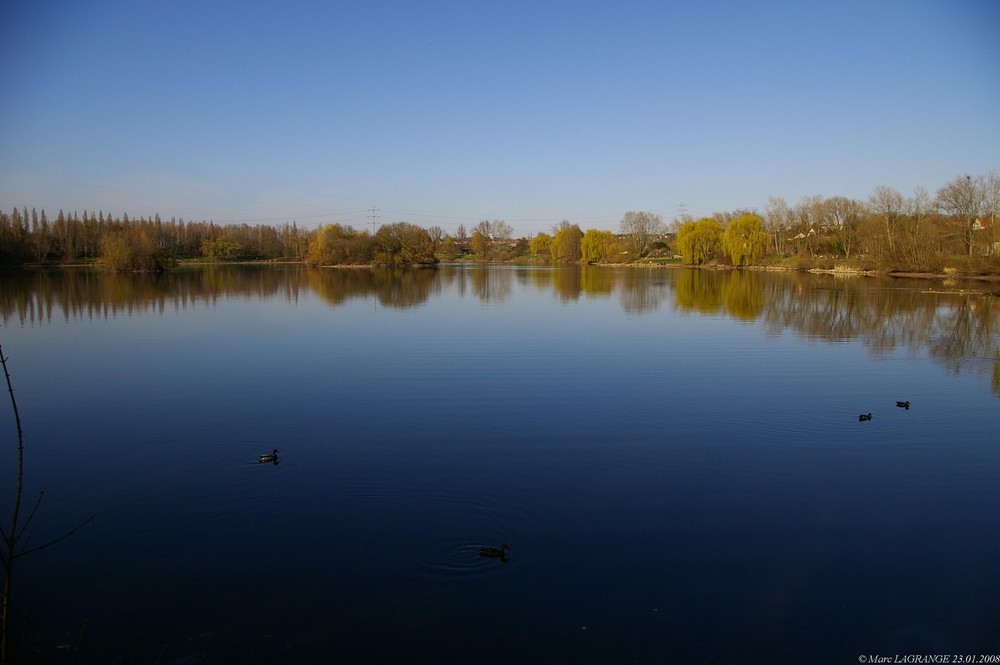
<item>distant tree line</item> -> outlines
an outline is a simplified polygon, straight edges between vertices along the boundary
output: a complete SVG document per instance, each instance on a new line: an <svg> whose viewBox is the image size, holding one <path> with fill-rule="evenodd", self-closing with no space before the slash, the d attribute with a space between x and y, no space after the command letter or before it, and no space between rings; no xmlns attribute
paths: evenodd
<svg viewBox="0 0 1000 665"><path fill-rule="evenodd" d="M221 225L210 221L192 222L174 218L164 222L159 216L131 218L127 213L115 217L102 211L65 214L61 209L54 220L50 220L45 211L25 208L0 213L0 262L17 264L55 262L66 263L100 261L113 270L160 270L179 260L205 258L219 260L246 259L304 259L308 246L310 232L299 229L295 222L277 227L266 225L230 224Z"/></svg>
<svg viewBox="0 0 1000 665"><path fill-rule="evenodd" d="M162 270L178 260L301 260L313 265L413 265L445 260L625 263L642 259L739 266L776 263L801 267L834 267L841 265L857 269L939 271L958 264L963 270L1000 271L1000 178L994 171L982 176L961 175L938 190L935 197L919 186L909 198L887 186L878 186L865 201L841 197L805 196L794 206L779 197L770 197L763 211L737 210L699 219L676 218L668 229L659 214L634 210L624 213L617 231L581 228L567 219L532 238L513 238L512 226L501 220L481 220L469 234L461 223L453 236L437 225L426 229L404 221L382 226L375 234L340 224L328 224L315 231L300 230L294 222L280 226L191 222L176 219L113 217L102 212L65 215L61 210L53 221L45 213L25 208L0 213L0 263L99 261L113 271Z"/></svg>
<svg viewBox="0 0 1000 665"><path fill-rule="evenodd" d="M918 186L908 198L889 186L879 185L865 201L843 197L804 196L792 207L781 197L771 197L759 216L771 243L763 255L796 258L804 262L854 261L861 268L939 271L953 264L961 264L968 268L995 271L1000 267L1000 228L997 223L1000 212L1000 176L992 171L982 176L961 175L939 189L933 198L924 188ZM732 215L716 215L716 219L726 222Z"/></svg>
<svg viewBox="0 0 1000 665"><path fill-rule="evenodd" d="M307 262L312 265L411 265L433 263L435 259L431 234L421 227L410 223L400 222L380 227L374 235L338 224L331 224L324 226L314 233L308 245Z"/></svg>
<svg viewBox="0 0 1000 665"><path fill-rule="evenodd" d="M691 265L715 264L736 266L772 264L808 267L940 272L950 267L973 272L997 272L1000 268L1000 177L994 171L982 176L961 175L939 189L933 199L925 189L918 187L909 199L887 185L878 186L865 201L841 197L805 196L793 207L780 197L770 197L764 211L742 210L718 213L697 220L685 217L675 219L668 230L658 214L628 211L621 220L618 232L592 229L585 232L564 220L550 233L541 232L529 241L529 253L540 260L616 263L648 259L679 260Z"/></svg>

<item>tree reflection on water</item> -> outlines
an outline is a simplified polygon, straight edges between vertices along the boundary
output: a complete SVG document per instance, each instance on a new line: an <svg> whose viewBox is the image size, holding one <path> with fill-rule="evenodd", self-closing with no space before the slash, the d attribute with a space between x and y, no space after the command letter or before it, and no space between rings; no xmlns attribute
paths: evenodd
<svg viewBox="0 0 1000 665"><path fill-rule="evenodd" d="M970 284L959 285L939 280L910 280L781 272L627 268L520 266L445 265L434 269L309 269L298 266L215 266L181 269L162 275L144 274L124 275L78 270L12 272L5 275L0 290L0 311L4 324L40 325L58 318L66 320L140 315L215 303L221 298L281 299L293 303L311 292L334 308L355 299L375 299L382 307L414 308L445 292L493 305L501 304L522 291L550 292L557 303L572 304L586 298L615 299L629 315L648 315L667 305L679 313L730 317L747 322L758 322L769 335L789 331L806 338L834 342L859 339L875 356L902 349L915 353L923 349L949 372L972 370L991 374L994 394L1000 396L1000 347L997 296Z"/></svg>

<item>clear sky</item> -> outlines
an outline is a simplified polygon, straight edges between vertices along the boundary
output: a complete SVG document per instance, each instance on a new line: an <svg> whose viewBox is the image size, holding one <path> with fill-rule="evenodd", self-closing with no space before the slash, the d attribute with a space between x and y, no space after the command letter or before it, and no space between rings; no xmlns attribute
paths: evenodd
<svg viewBox="0 0 1000 665"><path fill-rule="evenodd" d="M407 221L451 230L486 219L505 219L519 235L533 235L566 218L586 228L615 229L627 210L650 210L670 221L683 203L694 217L737 208L763 208L769 196L782 196L792 205L804 195L866 197L882 183L909 195L917 185L933 192L960 174L979 175L1000 167L1000 4L994 0L766 2L617 2L261 1L4 0L0 8L0 208L36 207L47 212L91 210L223 222L278 223L294 220L309 228L331 221L365 227L369 208L378 208L379 222Z"/></svg>

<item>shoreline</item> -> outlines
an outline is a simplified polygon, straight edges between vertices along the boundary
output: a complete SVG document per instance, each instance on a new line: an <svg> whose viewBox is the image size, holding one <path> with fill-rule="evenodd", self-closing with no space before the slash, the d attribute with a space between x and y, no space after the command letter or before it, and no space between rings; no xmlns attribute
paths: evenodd
<svg viewBox="0 0 1000 665"><path fill-rule="evenodd" d="M588 265L615 267L670 268L687 268L703 270L734 271L740 270L778 272L800 272L814 274L824 274L865 277L885 277L906 279L945 280L971 280L989 282L1000 282L1000 273L978 274L961 273L957 271L940 273L934 272L882 270L870 270L835 268L802 268L791 266L752 265L738 266L713 264L709 265L696 265L672 263L667 264L653 263L619 263L617 264L590 264Z"/></svg>
<svg viewBox="0 0 1000 665"><path fill-rule="evenodd" d="M754 265L737 266L716 264L698 265L675 263L634 262L630 263L587 263L576 261L564 265L574 265L616 268L667 269L682 269L686 268L702 270L735 271L801 272L806 273L866 277L886 277L904 279L943 280L967 280L983 282L1000 282L1000 273L976 274L963 273L956 270L943 272L871 270L836 268L805 268L792 266ZM298 265L311 268L370 269L392 267L387 265L369 264L346 264L311 266L304 260L287 259L283 260L209 261L180 261L175 268L193 268L213 266L277 266ZM47 264L30 263L26 264L1 266L0 269L11 270L84 269L104 270L99 264L89 263ZM487 262L468 261L463 263L488 265L492 264L513 265L543 265L556 266L561 264L551 262L543 263L527 261ZM439 264L417 264L404 267L413 268L435 267Z"/></svg>

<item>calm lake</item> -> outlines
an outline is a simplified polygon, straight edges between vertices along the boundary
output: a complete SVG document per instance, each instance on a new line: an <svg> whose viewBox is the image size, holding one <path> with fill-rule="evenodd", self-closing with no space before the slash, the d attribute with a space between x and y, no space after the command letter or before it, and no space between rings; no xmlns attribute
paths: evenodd
<svg viewBox="0 0 1000 665"><path fill-rule="evenodd" d="M93 514L93 522L66 540L21 560L15 570L16 636L22 662L154 664L217 663L858 663L859 656L1000 654L1000 301L988 285L781 273L573 267L445 266L413 271L241 267L182 269L165 276L121 276L69 271L0 274L1 334L25 431L27 505L46 490L31 530L33 544L57 537ZM16 477L16 429L6 396L0 411L0 514L7 517ZM480 546L510 545L507 560L479 556ZM257 463L275 447L279 463Z"/></svg>

